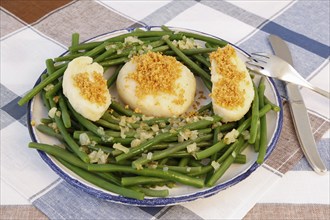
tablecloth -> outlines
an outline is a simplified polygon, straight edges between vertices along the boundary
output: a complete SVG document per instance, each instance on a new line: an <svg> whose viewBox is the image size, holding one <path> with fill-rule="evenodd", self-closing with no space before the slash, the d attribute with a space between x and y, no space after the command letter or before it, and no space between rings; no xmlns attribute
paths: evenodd
<svg viewBox="0 0 330 220"><path fill-rule="evenodd" d="M274 151L264 164L245 180L211 197L173 206L159 207L134 207L122 205L98 199L73 187L58 177L41 159L35 150L28 149L27 145L30 139L27 127L26 107L18 107L17 102L33 85L45 67L44 63L45 59L55 57L64 52L71 43L71 33L79 32L82 41L104 33L129 27L139 27L157 25L163 25L186 28L200 31L220 37L238 46L248 52L273 52L267 40L268 34L275 34L287 41L293 57L294 65L301 75L317 86L329 91L329 60L330 4L328 0L312 1L126 1L73 1L1 0L1 174L1 219L235 219L329 219L330 214L329 189L329 172L322 176L315 174L306 161L298 142L286 101L286 95L282 82L275 82L282 96L284 117L282 133ZM329 142L329 100L303 88L301 90L308 109L313 133L318 145L318 150L328 169L330 165Z"/></svg>

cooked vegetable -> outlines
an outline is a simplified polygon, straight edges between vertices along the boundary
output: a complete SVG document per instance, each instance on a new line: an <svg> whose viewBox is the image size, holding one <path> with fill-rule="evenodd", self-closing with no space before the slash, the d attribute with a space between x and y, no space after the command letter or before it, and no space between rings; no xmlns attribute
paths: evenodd
<svg viewBox="0 0 330 220"><path fill-rule="evenodd" d="M29 147L43 151L53 156L66 167L87 181L107 190L129 198L142 199L146 196L159 197L165 197L169 195L169 189L153 189L149 187L160 186L171 187L178 183L199 188L214 186L233 163L241 164L246 162L247 158L242 152L249 143L258 152L258 163L262 163L266 153L267 141L267 134L266 113L272 110L276 112L280 110L278 106L270 102L264 94L265 86L263 78L255 88L255 95L249 112L237 122L223 123L224 119L213 113L211 102L201 107L198 100L192 105L193 111L174 117L157 117L146 115L121 103L122 100L112 100L110 105L103 115L95 120L90 120L80 114L72 107L72 103L64 97L62 85L63 75L72 60L82 56L88 56L106 69L110 66L115 66L114 72L106 82L106 86L112 89L123 65L136 55L144 54L149 51L158 52L172 56L187 66L194 75L201 78L206 88L212 91L209 54L226 45L225 41L197 34L185 32L175 32L164 26L161 31L150 31L136 30L97 42L79 43L79 33L72 34L72 42L67 55L46 60L47 71L41 76L41 81L18 102L19 106L25 104L40 92L43 102L47 109L49 117L41 119L41 123L36 125L38 131L58 139L62 143L60 146L30 142ZM196 91L195 99L204 100L208 97L200 91ZM150 105L150 113L154 109Z"/></svg>

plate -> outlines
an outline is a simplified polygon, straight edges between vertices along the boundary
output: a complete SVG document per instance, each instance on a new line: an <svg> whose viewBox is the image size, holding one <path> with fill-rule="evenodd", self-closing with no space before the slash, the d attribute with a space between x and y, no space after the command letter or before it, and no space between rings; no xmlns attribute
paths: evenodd
<svg viewBox="0 0 330 220"><path fill-rule="evenodd" d="M102 189L84 180L68 169L60 163L53 157L41 151L38 152L40 156L51 169L57 173L60 177L73 186L83 191L99 198L114 202L128 205L143 206L160 206L173 205L198 199L211 196L218 192L238 183L244 184L244 182L240 183L260 166L256 163L257 155L251 148L247 148L243 153L247 156L247 164L233 164L219 180L215 186L210 188L205 188L199 189L187 186L179 185L171 189L169 197L163 198L157 198L147 197L143 200L138 200L124 197ZM46 109L43 105L40 96L36 95L28 104L28 126L31 138L35 142L54 144L60 143L55 139L41 133L33 126L31 126L31 121L39 122L41 118L47 117L47 113ZM269 156L274 149L279 138L282 126L283 114L282 110L278 112L270 111L267 115L267 131L268 145L265 159ZM278 92L272 79L265 80L266 86L265 94L269 100L282 108L281 100ZM133 29L125 29L103 34L87 41L95 41L104 39L133 31ZM191 32L217 38L208 34L192 30L180 28L171 28L172 30L179 31ZM244 60L250 55L235 45L231 45L234 46L240 57ZM160 30L160 27L155 26L151 27L147 27L141 28L147 30ZM197 87L201 90L206 90L202 85L201 80L197 80ZM106 74L111 74L111 67ZM258 81L258 75L253 80ZM41 81L39 77L36 85ZM116 91L111 91L113 96Z"/></svg>

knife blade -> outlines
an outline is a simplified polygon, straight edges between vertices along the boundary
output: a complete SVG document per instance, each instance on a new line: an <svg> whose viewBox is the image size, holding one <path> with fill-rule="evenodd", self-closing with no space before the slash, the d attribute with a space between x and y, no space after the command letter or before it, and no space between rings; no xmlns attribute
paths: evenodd
<svg viewBox="0 0 330 220"><path fill-rule="evenodd" d="M291 83L287 83L286 88L288 99L289 106L291 114L293 118L294 125L298 138L300 144L304 154L306 158L310 165L316 173L321 174L326 174L327 170L320 156L312 133L309 119L307 111L301 94L297 85ZM279 37L275 35L270 35L269 40L274 51L275 55L290 63L293 67L293 63L290 51L287 44Z"/></svg>

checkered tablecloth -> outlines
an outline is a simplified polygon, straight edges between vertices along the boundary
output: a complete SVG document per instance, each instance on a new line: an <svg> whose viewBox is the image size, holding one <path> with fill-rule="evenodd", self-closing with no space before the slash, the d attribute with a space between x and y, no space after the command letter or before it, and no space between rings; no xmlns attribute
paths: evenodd
<svg viewBox="0 0 330 220"><path fill-rule="evenodd" d="M286 94L281 82L276 83L283 99L284 122L281 136L274 151L267 161L250 176L238 184L210 197L174 206L142 208L122 205L98 199L73 187L58 177L41 159L35 150L28 149L27 144L30 140L27 125L26 107L18 107L17 102L33 85L45 67L45 59L57 56L65 51L71 42L71 33L79 32L82 41L104 33L123 28L162 25L192 29L218 36L238 46L248 52L273 52L267 40L268 34L276 34L288 42L296 69L313 84L329 91L330 2L326 0L312 1L155 1L103 1L2 0L0 13L1 17L1 162L1 219L197 219L329 219L330 214L329 189L329 172L322 176L318 175L313 172L304 158L295 134L290 113L286 101ZM329 137L329 100L306 89L301 89L305 103L309 111L312 130L318 145L318 149L328 169L330 168Z"/></svg>

